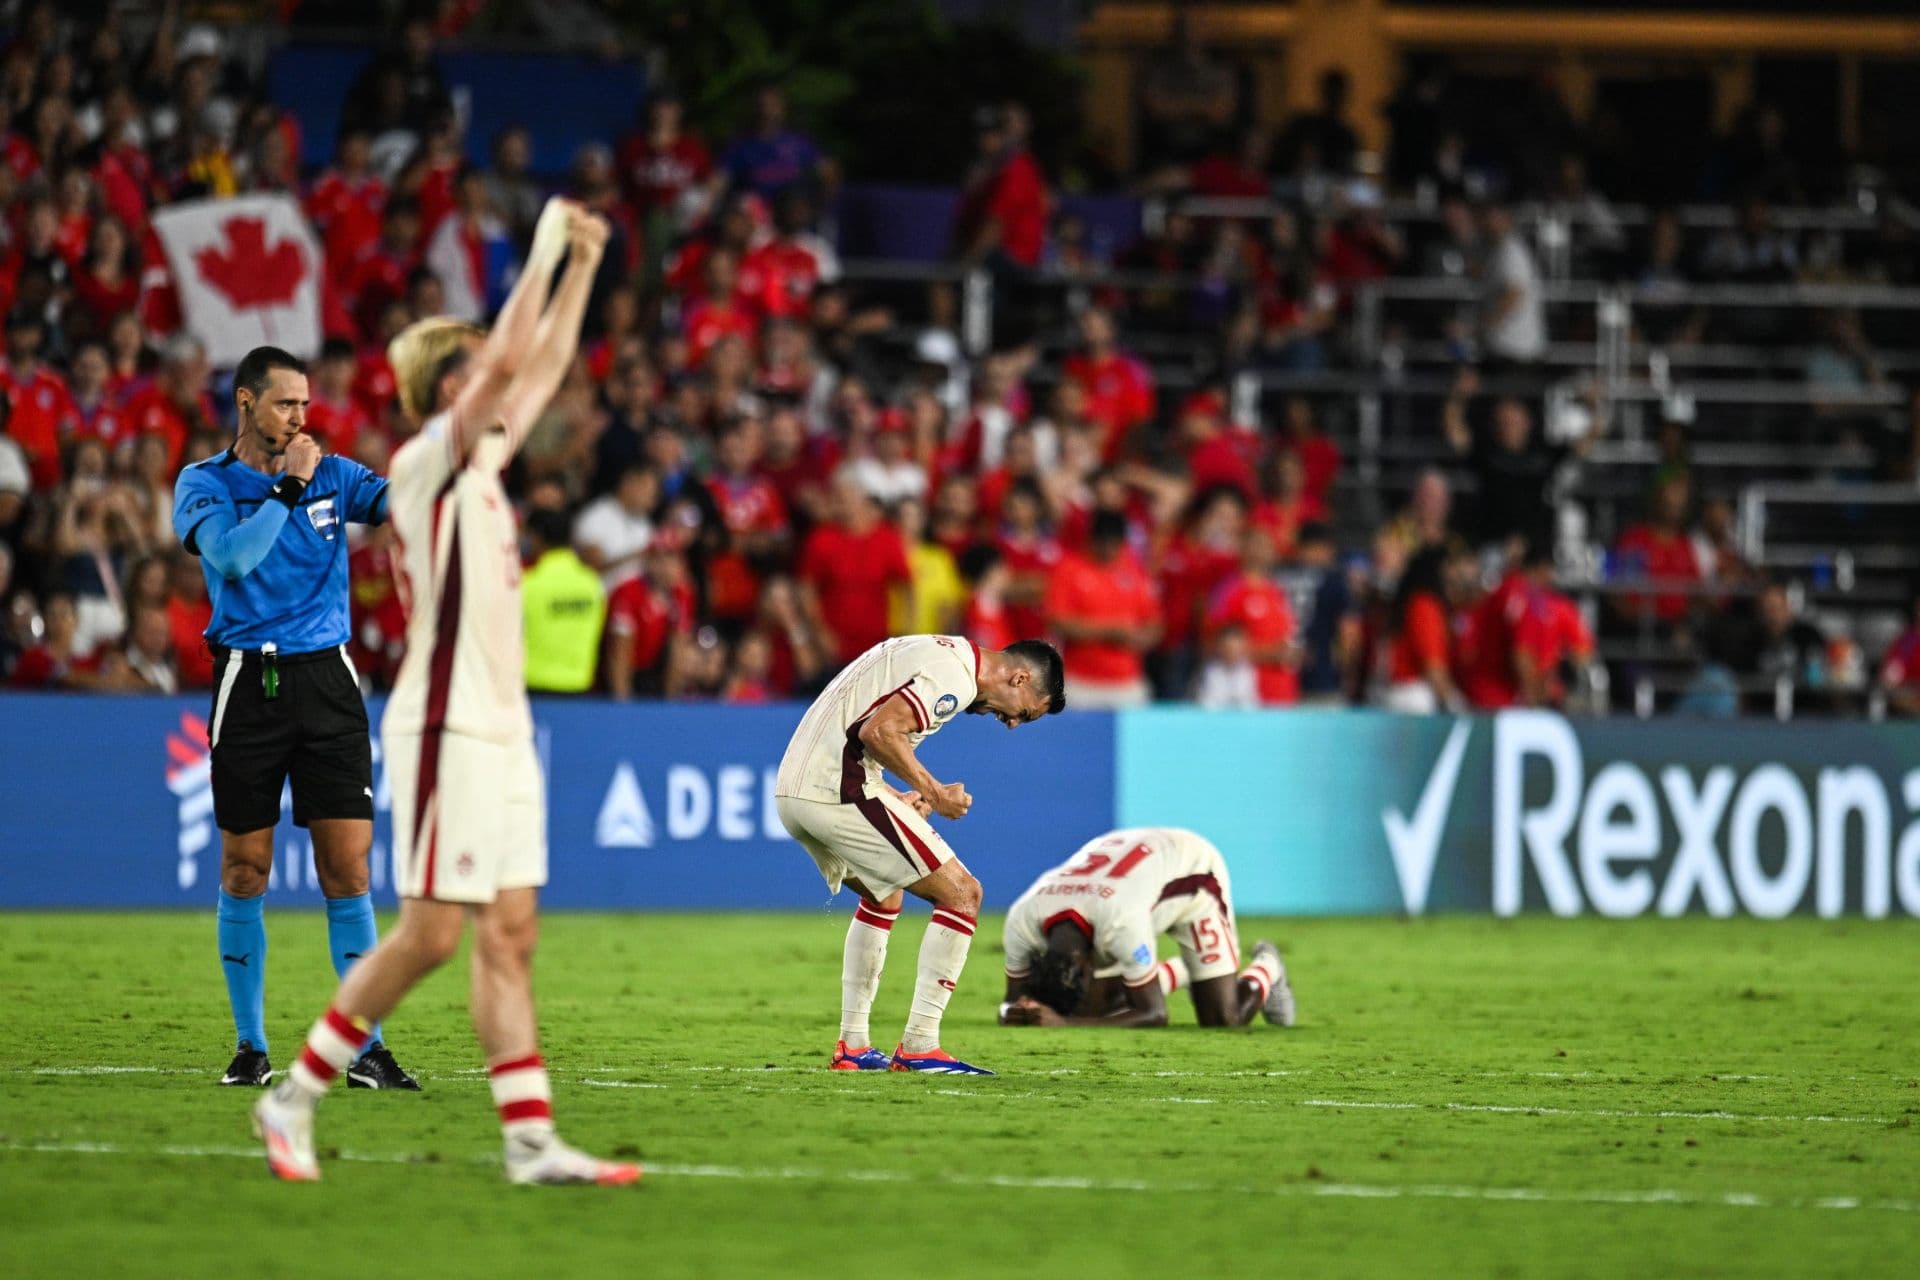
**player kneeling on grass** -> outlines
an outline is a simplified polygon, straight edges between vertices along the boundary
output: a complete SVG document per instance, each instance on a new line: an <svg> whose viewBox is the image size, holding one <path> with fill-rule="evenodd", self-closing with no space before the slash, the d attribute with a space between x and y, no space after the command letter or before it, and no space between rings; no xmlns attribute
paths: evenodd
<svg viewBox="0 0 1920 1280"><path fill-rule="evenodd" d="M474 922L470 1007L504 1132L506 1176L520 1184L629 1183L641 1176L637 1165L599 1161L561 1142L554 1133L548 1076L540 1059L531 983L538 889L547 878L545 805L524 678L519 560L513 511L499 478L573 363L583 314L608 235L605 223L570 202L550 201L538 224L528 260L490 335L447 318L417 322L388 348L404 409L421 429L391 460L391 521L399 540L409 645L382 727L393 799L395 876L401 904L397 927L348 973L286 1077L253 1110L272 1173L289 1181L319 1178L311 1134L315 1105L366 1041L369 1028L456 950L469 917ZM548 301L549 284L564 255L567 265Z"/></svg>
<svg viewBox="0 0 1920 1280"><path fill-rule="evenodd" d="M783 825L812 855L833 893L845 882L862 897L845 939L840 1036L830 1066L836 1070L884 1070L986 1075L992 1072L955 1059L940 1048L940 1022L961 974L977 923L982 888L926 819L933 814L956 820L969 812L971 797L960 783L939 783L915 757L915 747L961 712L993 715L1012 729L1064 708L1062 659L1049 644L1025 640L1000 651L983 650L961 636L913 636L885 640L856 659L829 684L802 718L783 757L776 781L776 808ZM889 933L901 909L904 891L933 903L934 911L921 945L915 993L902 1040L891 1057L871 1045L869 1018L883 968ZM898 792L883 779L882 769L908 783L910 791Z"/></svg>
<svg viewBox="0 0 1920 1280"><path fill-rule="evenodd" d="M1226 864L1216 846L1194 832L1169 827L1116 830L1090 841L1062 865L1042 875L1008 911L1004 935L1008 983L1001 1016L1002 1025L1156 1027L1167 1025L1166 994L1186 986L1202 1026L1244 1027L1259 1013L1278 1026L1294 1025L1294 999L1278 948L1269 941L1256 941L1251 962L1242 969ZM1183 954L1177 959L1158 961L1156 945L1161 934L1172 935Z"/></svg>

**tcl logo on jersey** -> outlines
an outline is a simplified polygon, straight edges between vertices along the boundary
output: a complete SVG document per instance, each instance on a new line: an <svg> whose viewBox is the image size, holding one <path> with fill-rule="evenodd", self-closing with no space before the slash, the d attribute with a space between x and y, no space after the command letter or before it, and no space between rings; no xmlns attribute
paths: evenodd
<svg viewBox="0 0 1920 1280"><path fill-rule="evenodd" d="M790 840L774 807L775 767L757 768L743 764L727 764L711 770L688 764L673 764L666 770L663 787L654 793L665 798L664 836L671 841L697 840L712 834L725 841ZM601 848L653 848L662 834L632 763L623 760L612 775L595 823L594 843Z"/></svg>

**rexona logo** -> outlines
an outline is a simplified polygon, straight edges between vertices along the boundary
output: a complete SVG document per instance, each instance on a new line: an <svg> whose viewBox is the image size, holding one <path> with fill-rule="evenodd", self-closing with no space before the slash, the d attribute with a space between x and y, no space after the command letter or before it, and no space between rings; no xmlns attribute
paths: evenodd
<svg viewBox="0 0 1920 1280"><path fill-rule="evenodd" d="M725 764L711 771L689 764L671 764L653 794L664 801L664 835L669 841L682 842L713 838L731 841L790 839L778 818L774 803L776 770L739 764ZM599 848L653 848L663 834L633 764L623 760L615 769L596 818L594 841Z"/></svg>
<svg viewBox="0 0 1920 1280"><path fill-rule="evenodd" d="M1849 863L1858 863L1856 909L1870 919L1888 916L1896 896L1903 913L1920 916L1920 768L1891 779L1862 764L1829 763L1806 781L1783 762L1763 762L1740 770L1727 764L1649 765L1614 759L1589 776L1579 737L1572 723L1548 712L1508 712L1492 718L1491 905L1498 915L1520 912L1530 874L1551 912L1568 917L1590 910L1606 916L1680 915L1698 905L1711 915L1785 916L1809 900L1818 916L1835 917L1849 909ZM1417 915L1425 909L1475 721L1455 723L1409 815L1389 806L1380 816L1406 908ZM1529 796L1526 784L1530 769L1548 785Z"/></svg>

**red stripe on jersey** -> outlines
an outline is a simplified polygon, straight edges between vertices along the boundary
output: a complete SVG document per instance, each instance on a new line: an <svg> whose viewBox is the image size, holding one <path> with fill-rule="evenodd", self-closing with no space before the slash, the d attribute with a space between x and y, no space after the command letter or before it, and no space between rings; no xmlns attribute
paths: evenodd
<svg viewBox="0 0 1920 1280"><path fill-rule="evenodd" d="M907 690L908 686L904 684L876 699L848 726L842 754L842 768L840 794L842 803L857 803L864 795L865 773L862 763L865 753L865 746L860 740L860 733L869 718L892 697Z"/></svg>
<svg viewBox="0 0 1920 1280"><path fill-rule="evenodd" d="M503 1122L507 1123L530 1120L552 1120L551 1102L546 1099L529 1099L502 1104L497 1108Z"/></svg>
<svg viewBox="0 0 1920 1280"><path fill-rule="evenodd" d="M900 838L889 814L880 800L862 795L850 801L856 809L907 862L916 873L920 870Z"/></svg>
<svg viewBox="0 0 1920 1280"><path fill-rule="evenodd" d="M909 704L916 716L919 728L923 731L931 725L932 721L922 700L909 685L902 688L899 693Z"/></svg>
<svg viewBox="0 0 1920 1280"><path fill-rule="evenodd" d="M1223 917L1231 919L1231 912L1216 877L1211 874L1198 874L1173 879L1165 885L1155 905L1172 898L1205 892L1210 894L1220 906Z"/></svg>
<svg viewBox="0 0 1920 1280"><path fill-rule="evenodd" d="M910 825L902 822L889 811L887 815L899 832L912 847L929 873L936 871L940 865L938 857L918 835Z"/></svg>
<svg viewBox="0 0 1920 1280"><path fill-rule="evenodd" d="M364 1047L369 1037L369 1032L355 1023L336 1009L329 1007L324 1016L324 1021L329 1028L342 1039L358 1049Z"/></svg>
<svg viewBox="0 0 1920 1280"><path fill-rule="evenodd" d="M488 1071L491 1076L498 1076L516 1071L538 1069L543 1065L543 1060L537 1052L523 1057L512 1059L488 1066Z"/></svg>
<svg viewBox="0 0 1920 1280"><path fill-rule="evenodd" d="M462 590L461 547L456 513L449 544L447 567L436 622L436 632L428 667L428 686L416 793L414 838L417 846L424 829L427 837L422 897L433 898L437 857L437 808L431 830L427 830L427 819L437 788L441 739L448 703L458 635ZM454 485L451 479L435 499L433 525L436 550L442 508Z"/></svg>
<svg viewBox="0 0 1920 1280"><path fill-rule="evenodd" d="M942 926L970 937L974 934L978 920L971 920L942 909L936 909L932 914L932 923Z"/></svg>
<svg viewBox="0 0 1920 1280"><path fill-rule="evenodd" d="M967 640L973 651L974 664L974 676L977 689L979 681L982 658L982 648L975 642Z"/></svg>
<svg viewBox="0 0 1920 1280"><path fill-rule="evenodd" d="M1063 923L1068 923L1077 927L1089 941L1093 941L1094 933L1092 926L1079 912L1072 910L1065 910L1048 917L1042 921L1040 931L1044 939L1054 926Z"/></svg>

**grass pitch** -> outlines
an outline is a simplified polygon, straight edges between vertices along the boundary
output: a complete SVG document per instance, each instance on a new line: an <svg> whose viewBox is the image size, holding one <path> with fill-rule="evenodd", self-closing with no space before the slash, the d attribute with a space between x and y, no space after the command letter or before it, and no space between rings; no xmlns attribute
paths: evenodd
<svg viewBox="0 0 1920 1280"><path fill-rule="evenodd" d="M273 1184L246 1133L247 1093L212 1086L230 1048L210 915L0 915L0 973L9 1033L0 1042L0 1274L11 1276L844 1276L869 1270L952 1275L1911 1275L1920 1238L1920 1034L1915 1024L1920 928L1911 922L1245 921L1244 939L1274 935L1288 952L1303 1025L1203 1033L1180 996L1173 1029L1141 1032L998 1029L999 925L984 927L947 1025L950 1048L1003 1073L994 1080L829 1073L845 909L826 916L551 916L537 980L562 1132L593 1151L641 1155L650 1175L637 1191L511 1189L499 1179L496 1132L464 1012L464 961L436 976L388 1024L388 1040L427 1086L424 1096L336 1091L319 1116L326 1181L315 1188ZM331 987L320 917L269 910L269 1023L276 1066L285 1065ZM874 1025L889 1047L905 1014L923 915L898 927Z"/></svg>

